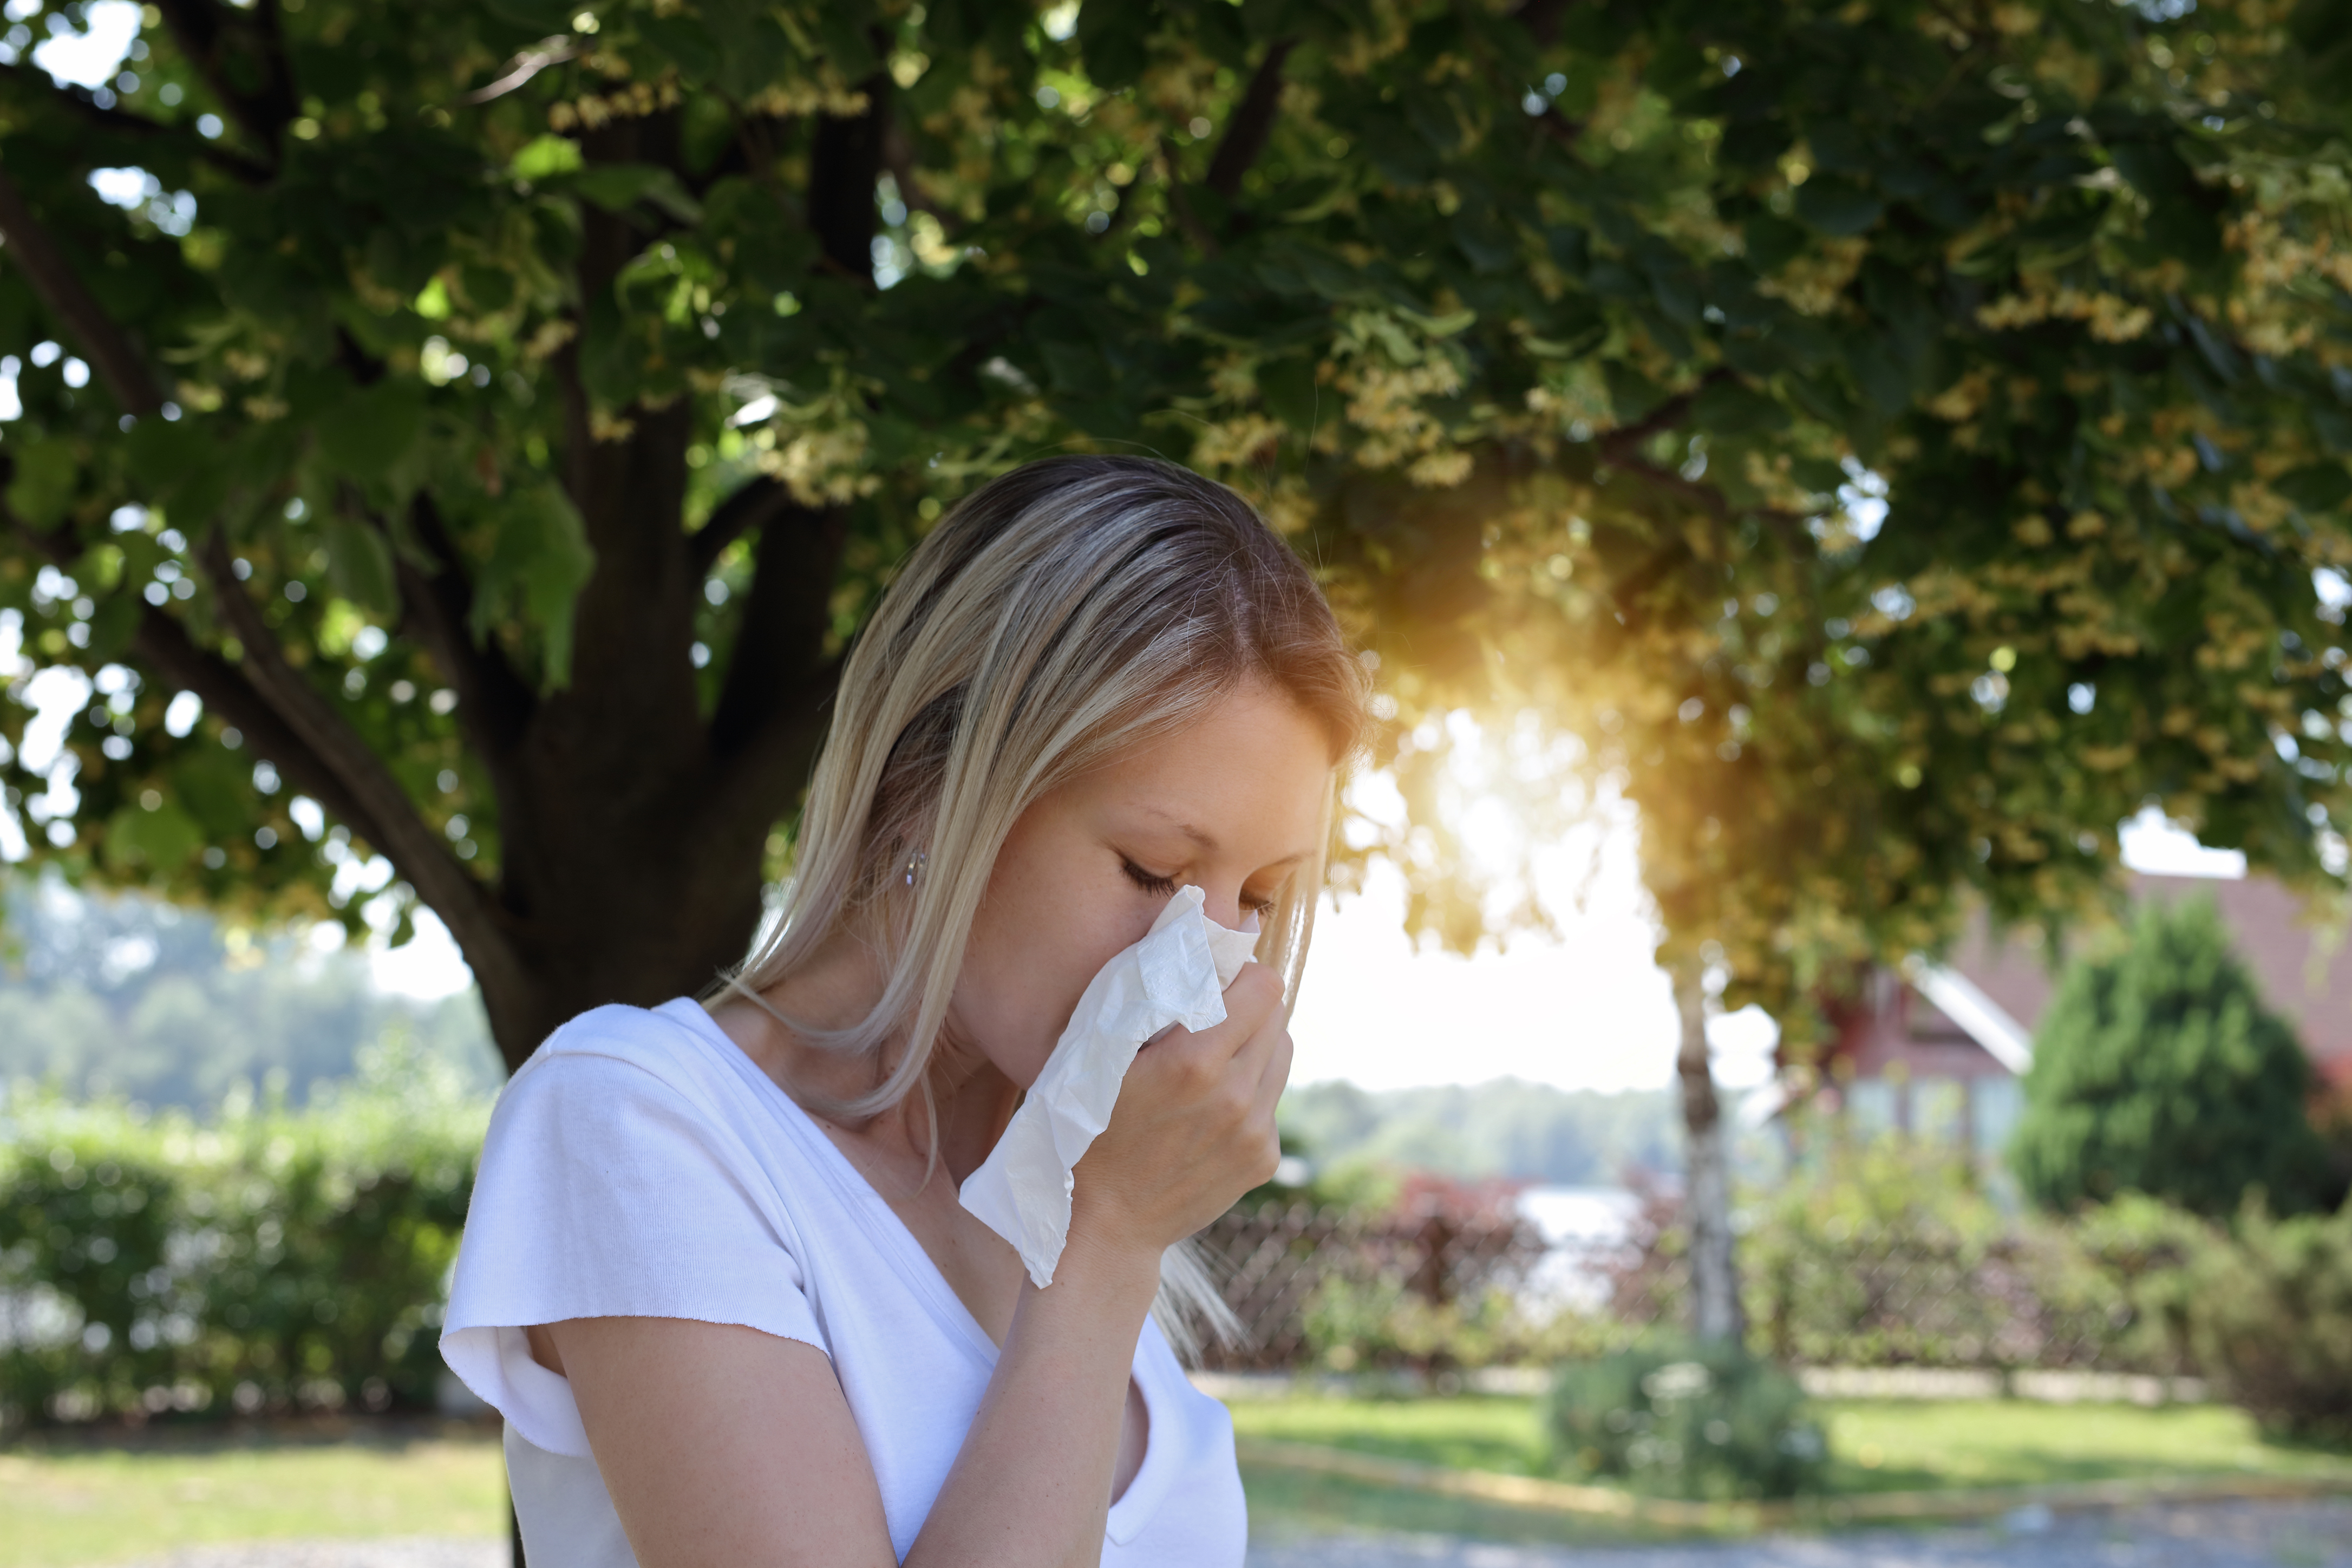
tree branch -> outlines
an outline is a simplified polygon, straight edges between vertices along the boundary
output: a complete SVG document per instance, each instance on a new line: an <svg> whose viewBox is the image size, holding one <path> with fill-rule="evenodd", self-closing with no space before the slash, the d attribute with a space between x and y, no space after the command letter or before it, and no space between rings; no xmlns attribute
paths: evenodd
<svg viewBox="0 0 2352 1568"><path fill-rule="evenodd" d="M90 89L73 84L59 85L44 72L21 66L0 66L0 82L29 98L39 97L62 104L91 128L152 142L172 142L184 154L194 156L248 184L263 184L269 176L269 169L232 151L205 141L184 127L169 124L119 109L100 108Z"/></svg>
<svg viewBox="0 0 2352 1568"><path fill-rule="evenodd" d="M284 661L227 565L226 552L215 535L199 560L228 590L220 598L248 660L243 668L196 643L174 616L142 602L131 644L141 662L163 680L196 694L208 711L236 730L257 754L277 767L292 786L392 860L399 872L442 919L476 964L511 950L497 911L481 885L467 874L419 819L379 762ZM68 571L79 559L79 542L70 533L35 531L0 503L0 525L33 545ZM296 708L310 707L325 714L327 747L310 725L285 710L267 688L289 683L297 694ZM374 781L359 790L331 759L341 749L357 749Z"/></svg>
<svg viewBox="0 0 2352 1568"><path fill-rule="evenodd" d="M882 162L896 182L900 199L911 209L928 213L939 220L944 231L952 235L961 225L960 217L950 210L941 206L920 184L910 139L898 121L893 119L884 126L882 143Z"/></svg>
<svg viewBox="0 0 2352 1568"><path fill-rule="evenodd" d="M1598 443L1608 460L1623 468L1635 466L1639 447L1655 435L1680 426L1686 419L1697 395L1710 386L1736 377L1736 373L1727 366L1718 365L1707 371L1693 387L1666 399L1634 424L1602 433Z"/></svg>
<svg viewBox="0 0 2352 1568"><path fill-rule="evenodd" d="M1229 200L1238 194L1244 174L1263 153L1279 110L1283 65L1297 40L1285 38L1273 41L1250 81L1213 159L1205 184Z"/></svg>
<svg viewBox="0 0 2352 1568"><path fill-rule="evenodd" d="M504 935L487 889L459 863L442 838L417 815L413 803L374 752L288 661L234 571L226 544L215 530L194 552L213 589L224 620L243 649L236 675L275 721L269 728L290 740L302 768L296 781L326 805L331 797L342 803L340 813L393 863L423 900L446 921L461 947L473 952L477 942L503 945Z"/></svg>
<svg viewBox="0 0 2352 1568"><path fill-rule="evenodd" d="M753 583L744 603L739 633L711 726L712 751L730 763L769 753L813 723L834 689L835 666L822 658L836 566L846 533L846 519L839 510L814 510L780 496L760 534ZM756 759L751 771L765 771Z"/></svg>
<svg viewBox="0 0 2352 1568"><path fill-rule="evenodd" d="M726 546L747 531L764 527L791 502L786 487L764 474L745 483L720 502L688 543L697 577L707 575Z"/></svg>
<svg viewBox="0 0 2352 1568"><path fill-rule="evenodd" d="M85 287L80 276L30 211L12 177L0 168L0 237L44 304L65 323L120 406L127 413L143 417L160 412L166 399L142 356Z"/></svg>
<svg viewBox="0 0 2352 1568"><path fill-rule="evenodd" d="M420 493L412 503L408 518L419 542L437 563L429 572L394 547L395 574L403 607L403 634L412 629L459 696L458 717L471 742L486 757L496 758L512 752L538 705L535 692L514 670L495 641L477 644L472 636L473 593L455 545L429 497ZM382 530L382 519L371 519Z"/></svg>
<svg viewBox="0 0 2352 1568"><path fill-rule="evenodd" d="M824 257L840 270L870 284L873 267L872 247L876 220L875 186L882 167L890 78L879 72L860 85L868 103L864 113L847 118L819 116L810 154L807 207Z"/></svg>
<svg viewBox="0 0 2352 1568"><path fill-rule="evenodd" d="M1811 554L1811 536L1803 530L1804 518L1781 509L1764 507L1735 509L1719 488L1689 478L1642 457L1639 447L1653 437L1683 425L1699 394L1713 384L1737 378L1737 372L1720 364L1706 372L1691 389L1672 396L1633 425L1601 434L1596 443L1603 461L1685 501L1722 523L1739 518L1754 518L1772 529L1792 553Z"/></svg>
<svg viewBox="0 0 2352 1568"><path fill-rule="evenodd" d="M574 52L566 36L554 34L514 58L497 79L463 96L460 101L468 105L483 104L520 88L543 69L572 60Z"/></svg>
<svg viewBox="0 0 2352 1568"><path fill-rule="evenodd" d="M277 164L279 132L299 113L281 43L276 0L257 0L250 19L222 8L213 0L155 0L176 43L238 126L258 145L270 166ZM229 63L232 53L257 57L258 84L248 90L239 85L240 72Z"/></svg>
<svg viewBox="0 0 2352 1568"><path fill-rule="evenodd" d="M1215 258L1221 247L1192 209L1184 194L1178 151L1169 140L1163 137L1160 143L1160 153L1168 186L1170 210L1181 229L1207 257Z"/></svg>
<svg viewBox="0 0 2352 1568"><path fill-rule="evenodd" d="M1561 12L1566 8L1569 0L1526 0L1517 12L1518 20L1538 45L1549 47L1557 41Z"/></svg>

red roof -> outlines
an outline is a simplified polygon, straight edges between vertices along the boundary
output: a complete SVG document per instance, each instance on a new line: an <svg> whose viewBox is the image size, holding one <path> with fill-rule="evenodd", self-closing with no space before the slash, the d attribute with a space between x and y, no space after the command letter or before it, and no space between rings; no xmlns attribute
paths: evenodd
<svg viewBox="0 0 2352 1568"><path fill-rule="evenodd" d="M2294 1026L2305 1047L2326 1076L2336 1083L2352 1085L2352 946L2340 928L2332 929L2295 894L2273 880L2257 877L2230 879L2134 874L2129 879L2134 900L2210 896L2240 956L2254 975L2268 1004ZM2013 940L1994 945L1980 926L1957 946L1948 962L2032 1032L2055 989L2047 950L2032 950Z"/></svg>

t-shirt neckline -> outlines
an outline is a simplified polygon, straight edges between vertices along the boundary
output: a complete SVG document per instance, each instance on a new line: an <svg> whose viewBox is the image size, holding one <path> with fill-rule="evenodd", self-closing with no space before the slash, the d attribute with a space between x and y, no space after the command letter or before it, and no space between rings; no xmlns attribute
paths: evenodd
<svg viewBox="0 0 2352 1568"><path fill-rule="evenodd" d="M913 1283L933 1316L992 1372L1001 1352L897 1212L798 1103L759 1067L694 998L679 997L656 1010L685 1024L704 1044L719 1048L719 1054L766 1099L791 1136L814 1149L814 1158L847 1199L869 1212L895 1267Z"/></svg>

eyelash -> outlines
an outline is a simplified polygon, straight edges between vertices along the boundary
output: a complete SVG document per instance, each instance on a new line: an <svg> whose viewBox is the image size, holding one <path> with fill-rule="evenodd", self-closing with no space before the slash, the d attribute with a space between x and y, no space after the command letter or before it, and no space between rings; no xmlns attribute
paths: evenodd
<svg viewBox="0 0 2352 1568"><path fill-rule="evenodd" d="M1171 877L1158 876L1147 871L1131 860L1122 858L1122 868L1126 875L1142 890L1155 896L1169 896L1176 890L1176 884Z"/></svg>
<svg viewBox="0 0 2352 1568"><path fill-rule="evenodd" d="M1177 889L1173 878L1155 875L1146 870L1131 860L1122 858L1122 868L1126 876L1144 891L1156 897L1167 897ZM1275 907L1274 900L1251 901L1244 899L1244 908L1263 916L1270 915Z"/></svg>

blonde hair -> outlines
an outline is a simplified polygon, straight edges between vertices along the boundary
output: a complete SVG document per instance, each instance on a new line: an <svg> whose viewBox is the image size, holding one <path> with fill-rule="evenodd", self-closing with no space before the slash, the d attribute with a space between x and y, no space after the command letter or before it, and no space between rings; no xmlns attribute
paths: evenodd
<svg viewBox="0 0 2352 1568"><path fill-rule="evenodd" d="M1087 456L1038 460L994 479L961 502L914 551L848 658L801 824L795 868L751 957L721 984L754 998L805 966L837 931L851 931L875 952L885 984L867 1016L845 1029L819 1029L783 1020L812 1045L876 1059L877 1080L870 1091L822 1108L850 1119L874 1116L924 1093L972 923L1001 847L1019 816L1042 795L1129 749L1185 729L1245 682L1281 691L1328 730L1336 768L1354 754L1363 731L1364 676L1305 565L1244 500L1224 488L1171 464L1137 458ZM1324 870L1323 846L1286 881L1265 921L1256 956L1283 975L1286 1004L1294 1000ZM1164 1259L1158 1318L1179 1349L1196 1350L1195 1318L1229 1338L1237 1327L1199 1260L1181 1247Z"/></svg>

